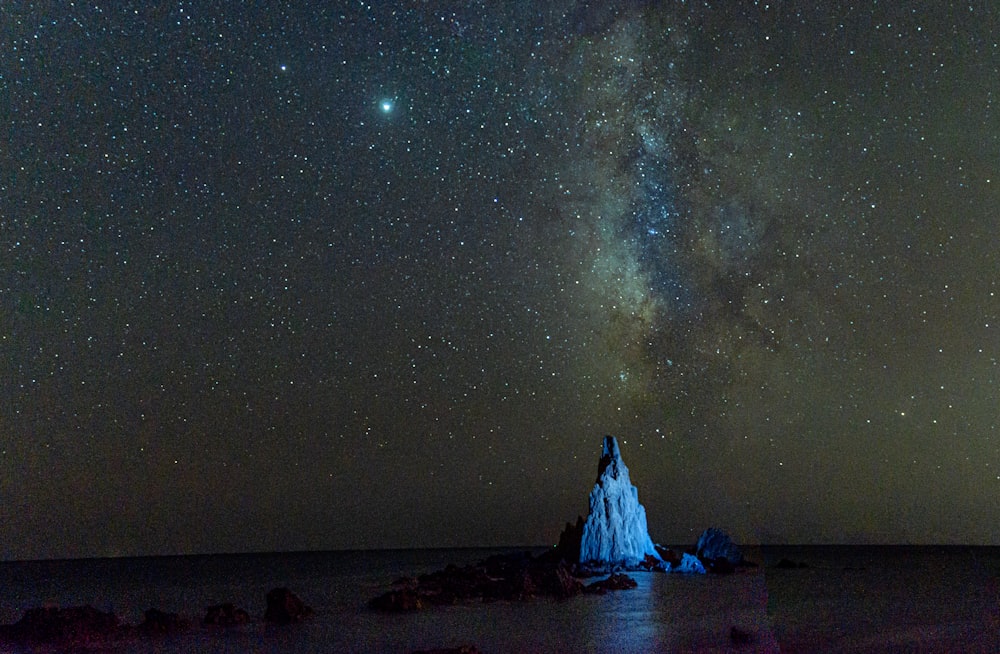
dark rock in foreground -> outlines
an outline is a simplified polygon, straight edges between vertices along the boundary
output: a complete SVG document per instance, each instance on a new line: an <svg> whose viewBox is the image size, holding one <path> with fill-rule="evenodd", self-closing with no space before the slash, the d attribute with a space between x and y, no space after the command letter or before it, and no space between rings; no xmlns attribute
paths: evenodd
<svg viewBox="0 0 1000 654"><path fill-rule="evenodd" d="M587 593L596 594L604 594L610 591L626 590L636 588L638 584L634 579L624 574L613 574L606 579L589 585L583 590Z"/></svg>
<svg viewBox="0 0 1000 654"><path fill-rule="evenodd" d="M796 562L792 560L785 558L781 558L774 567L781 569L800 569L809 567L807 563L803 562Z"/></svg>
<svg viewBox="0 0 1000 654"><path fill-rule="evenodd" d="M702 559L703 564L707 571L714 574L732 574L736 572L736 566L727 559L722 557L715 559Z"/></svg>
<svg viewBox="0 0 1000 654"><path fill-rule="evenodd" d="M19 622L0 628L0 641L12 642L23 646L34 647L45 645L87 647L103 643L117 634L120 627L119 618L112 613L106 613L89 606L79 606L62 608L46 606L27 610Z"/></svg>
<svg viewBox="0 0 1000 654"><path fill-rule="evenodd" d="M206 614L202 622L204 625L226 627L246 624L250 622L249 614L244 610L236 607L231 603L225 603L223 604L211 606L206 609Z"/></svg>
<svg viewBox="0 0 1000 654"><path fill-rule="evenodd" d="M144 612L144 621L138 627L139 633L146 635L162 635L171 634L186 630L190 627L190 623L176 613L169 613L161 611L155 608L150 608Z"/></svg>
<svg viewBox="0 0 1000 654"><path fill-rule="evenodd" d="M656 545L657 554L659 555L662 561L666 564L668 569L678 566L681 562L681 557L675 552L673 550Z"/></svg>
<svg viewBox="0 0 1000 654"><path fill-rule="evenodd" d="M154 608L145 611L143 623L136 625L123 625L115 614L102 612L90 606L59 607L45 606L27 610L16 624L0 625L0 651L5 651L4 646L10 644L30 650L42 647L54 647L60 650L100 648L116 641L176 634L191 628L190 622L176 613L170 613ZM313 611L287 588L276 588L268 593L266 621L284 624L297 622L312 615ZM203 625L226 627L246 624L252 621L248 613L228 602L206 608Z"/></svg>
<svg viewBox="0 0 1000 654"><path fill-rule="evenodd" d="M559 537L559 541L556 547L556 551L560 557L571 562L575 562L579 560L580 556L583 533L585 522L583 517L579 515L575 524L567 522L563 531Z"/></svg>
<svg viewBox="0 0 1000 654"><path fill-rule="evenodd" d="M391 612L405 612L423 609L425 605L419 593L416 589L394 589L369 601L369 606L374 609Z"/></svg>
<svg viewBox="0 0 1000 654"><path fill-rule="evenodd" d="M669 565L666 561L659 559L650 555L646 555L646 557L640 562L638 567L643 570L650 571L665 571ZM662 548L657 548L658 554Z"/></svg>
<svg viewBox="0 0 1000 654"><path fill-rule="evenodd" d="M522 600L534 597L568 598L583 592L583 583L573 575L570 565L553 551L540 556L534 558L529 553L493 556L474 565L460 566L450 565L442 570L412 579L400 580L392 590L371 600L370 608L388 611L409 611L435 605L448 605L466 601Z"/></svg>
<svg viewBox="0 0 1000 654"><path fill-rule="evenodd" d="M265 616L266 621L278 624L288 624L301 621L313 615L313 610L287 588L275 588L268 592L266 598L267 606Z"/></svg>
<svg viewBox="0 0 1000 654"><path fill-rule="evenodd" d="M480 650L474 646L470 645L464 645L454 648L438 648L427 650L422 650L414 651L413 654L482 654Z"/></svg>

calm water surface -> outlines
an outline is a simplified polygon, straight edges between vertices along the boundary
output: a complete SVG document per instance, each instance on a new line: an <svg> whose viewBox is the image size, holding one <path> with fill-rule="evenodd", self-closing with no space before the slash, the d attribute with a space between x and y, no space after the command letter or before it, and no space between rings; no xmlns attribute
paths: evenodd
<svg viewBox="0 0 1000 654"><path fill-rule="evenodd" d="M199 556L12 563L0 564L0 622L15 622L25 609L48 602L64 606L86 604L117 613L126 623L139 623L147 607L181 613L197 625L208 605L231 601L260 619L268 589L286 585L317 611L314 620L284 628L257 623L227 630L196 628L175 638L120 642L98 651L147 653L194 652L409 652L417 649L474 644L484 652L658 652L765 651L804 652L872 651L1000 651L999 583L1000 548L936 547L765 547L750 552L761 568L727 577L634 573L639 588L631 591L559 601L540 599L521 603L503 602L436 608L412 614L388 615L367 610L366 603L398 577L436 570L450 563L472 563L498 550L438 550ZM754 635L753 643L735 648L729 637L733 625ZM772 567L781 557L806 562L808 567L789 571Z"/></svg>

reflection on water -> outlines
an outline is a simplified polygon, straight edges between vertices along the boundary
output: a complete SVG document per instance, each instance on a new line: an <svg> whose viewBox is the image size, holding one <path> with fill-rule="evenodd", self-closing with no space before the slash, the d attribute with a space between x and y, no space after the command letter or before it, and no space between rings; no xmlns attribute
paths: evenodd
<svg viewBox="0 0 1000 654"><path fill-rule="evenodd" d="M16 620L24 609L50 600L60 605L89 604L104 610L112 609L127 622L136 623L150 606L181 613L198 623L206 606L230 600L260 619L267 590L280 584L291 588L317 611L314 620L284 629L258 623L224 632L198 627L174 639L120 643L105 651L142 653L279 652L290 654L322 651L401 652L474 643L482 652L636 652L731 651L733 626L753 637L743 651L809 651L880 651L888 645L912 649L921 644L932 650L995 651L1000 643L997 579L1000 569L1000 548L767 547L748 554L765 565L729 576L690 576L634 572L637 589L560 601L544 599L442 607L409 614L384 614L369 610L365 603L399 577L482 560L499 550L437 550L248 555L14 563L0 564L0 614L4 623ZM806 568L787 570L773 567L782 557L808 563Z"/></svg>

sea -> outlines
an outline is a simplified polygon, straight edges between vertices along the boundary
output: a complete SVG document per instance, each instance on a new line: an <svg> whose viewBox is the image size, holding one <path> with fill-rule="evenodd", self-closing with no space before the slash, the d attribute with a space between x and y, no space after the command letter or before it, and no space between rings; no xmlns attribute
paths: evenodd
<svg viewBox="0 0 1000 654"><path fill-rule="evenodd" d="M388 590L395 579L477 561L511 549L351 551L67 560L0 563L0 623L15 623L26 609L47 604L62 606L87 605L117 614L125 623L139 624L147 608L178 613L190 620L193 628L175 636L125 639L82 650L115 653L316 653L351 652L400 653L472 645L482 653L775 652L1000 652L1000 548L955 546L764 546L747 549L747 558L759 565L730 575L692 575L634 572L637 589L558 600L499 601L430 608L413 613L389 614L368 609L368 600ZM287 586L316 612L312 618L300 624L277 626L263 622L267 590ZM230 601L256 618L250 624L229 628L200 626L206 607ZM782 559L804 565L793 568L776 567Z"/></svg>

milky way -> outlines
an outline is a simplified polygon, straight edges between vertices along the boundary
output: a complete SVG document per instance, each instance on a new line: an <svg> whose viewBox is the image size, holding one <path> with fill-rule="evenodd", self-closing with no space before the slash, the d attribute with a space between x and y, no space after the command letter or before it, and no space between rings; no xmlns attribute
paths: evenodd
<svg viewBox="0 0 1000 654"><path fill-rule="evenodd" d="M713 139L729 138L732 107L711 105L710 89L689 70L692 26L680 19L653 12L633 14L594 38L575 43L569 56L579 67L569 103L577 109L572 133L576 141L560 206L572 239L590 238L578 261L598 297L606 328L625 331L615 338L618 353L632 353L632 361L623 361L620 377L644 379L643 392L684 394L707 385L716 393L727 387L754 351L774 352L779 338L764 306L784 249L804 238L805 207L752 175L754 168L762 168L761 153L777 147L770 137L763 143L719 149ZM760 129L789 130L788 126L761 124ZM760 105L742 108L751 112L765 111ZM788 167L765 172L772 176Z"/></svg>

